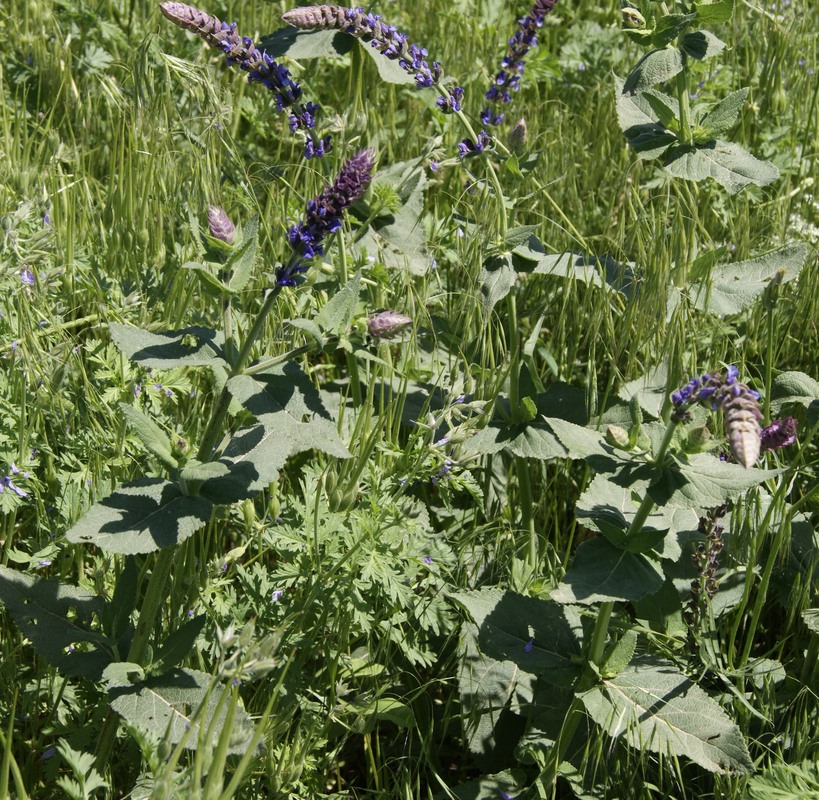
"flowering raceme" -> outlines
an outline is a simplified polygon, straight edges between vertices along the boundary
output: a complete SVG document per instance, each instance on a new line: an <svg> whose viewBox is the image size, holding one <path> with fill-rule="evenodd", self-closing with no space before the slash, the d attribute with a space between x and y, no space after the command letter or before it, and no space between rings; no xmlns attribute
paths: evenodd
<svg viewBox="0 0 819 800"><path fill-rule="evenodd" d="M759 394L738 381L738 369L731 365L725 373L705 374L694 378L670 396L675 409L671 415L680 422L688 417L687 407L697 403L707 404L714 410L722 410L730 451L737 462L748 468L755 464L761 452L761 430L759 422L762 416L758 408Z"/></svg>
<svg viewBox="0 0 819 800"><path fill-rule="evenodd" d="M501 70L496 74L492 86L484 97L492 103L503 104L511 102L512 98L510 92L518 90L525 67L525 59L530 49L537 46L537 31L542 25L547 14L551 12L558 0L536 0L528 15L518 20L519 26L513 37L508 40L509 49L501 62ZM504 114L494 114L488 106L481 112L481 121L486 125L499 125L504 119Z"/></svg>
<svg viewBox="0 0 819 800"><path fill-rule="evenodd" d="M277 286L296 286L295 276L306 271L309 266L305 263L316 256L324 253L324 239L341 228L344 211L355 203L364 193L372 177L374 152L370 149L363 149L345 162L332 186L327 185L322 193L308 202L304 219L289 229L288 236L294 254L288 263L277 270Z"/></svg>
<svg viewBox="0 0 819 800"><path fill-rule="evenodd" d="M397 61L406 72L413 74L417 88L421 89L436 85L443 74L441 65L437 62L427 63L428 52L425 48L410 42L407 34L401 32L393 25L383 22L380 15L367 12L363 7L350 8L332 5L320 5L295 8L283 14L283 20L288 24L301 30L336 29L367 42L387 58ZM464 92L462 88L456 86L437 100L438 107L446 113L460 111Z"/></svg>
<svg viewBox="0 0 819 800"><path fill-rule="evenodd" d="M160 9L163 15L178 26L196 33L210 45L224 51L229 66L236 64L248 74L248 81L260 83L273 93L277 109L291 108L292 112L289 118L290 131L301 129L307 131L315 126L315 117L320 107L311 102L304 104L299 102L302 96L302 88L292 78L289 70L255 46L250 38L239 36L235 23L228 24L198 8L179 2L160 2ZM329 136L317 143L307 133L305 155L308 159L314 155L319 156L329 152Z"/></svg>

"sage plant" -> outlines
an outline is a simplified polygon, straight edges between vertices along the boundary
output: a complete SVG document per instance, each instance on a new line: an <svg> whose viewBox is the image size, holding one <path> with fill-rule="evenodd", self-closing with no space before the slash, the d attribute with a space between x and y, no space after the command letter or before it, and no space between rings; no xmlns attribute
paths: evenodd
<svg viewBox="0 0 819 800"><path fill-rule="evenodd" d="M248 74L248 82L260 83L273 93L276 107L280 111L290 108L289 125L291 131L305 130L305 157L322 156L330 151L330 136L315 141L310 132L315 126L319 106L311 102L301 103L302 90L287 68L256 47L250 37L240 36L235 22L228 24L198 8L184 3L168 1L160 3L160 10L165 17L181 28L192 31L202 38L211 46L221 50L225 53L228 66L238 65L240 69Z"/></svg>

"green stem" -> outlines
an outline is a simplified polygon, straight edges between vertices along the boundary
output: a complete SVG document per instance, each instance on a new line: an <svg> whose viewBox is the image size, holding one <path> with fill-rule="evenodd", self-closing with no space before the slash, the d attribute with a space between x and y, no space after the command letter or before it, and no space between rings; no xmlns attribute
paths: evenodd
<svg viewBox="0 0 819 800"><path fill-rule="evenodd" d="M683 54L683 69L676 75L676 87L678 104L680 128L679 133L679 138L682 144L690 144L692 140L690 124L690 110L688 88L688 70L685 61L686 57Z"/></svg>

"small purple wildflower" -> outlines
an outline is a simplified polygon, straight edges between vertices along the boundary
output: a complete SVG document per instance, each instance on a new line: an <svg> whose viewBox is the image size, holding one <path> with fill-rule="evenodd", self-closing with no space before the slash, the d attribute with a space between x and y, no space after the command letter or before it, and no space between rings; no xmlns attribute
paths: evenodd
<svg viewBox="0 0 819 800"><path fill-rule="evenodd" d="M230 245L234 244L236 237L236 231L235 226L228 216L224 209L219 206L209 205L207 211L208 221L211 234L214 238Z"/></svg>
<svg viewBox="0 0 819 800"><path fill-rule="evenodd" d="M512 38L508 40L508 50L501 62L501 69L495 76L492 87L484 95L490 103L508 103L512 100L511 91L519 91L520 81L525 69L525 59L530 49L537 46L537 31L542 25L547 14L551 12L556 4L557 0L535 0L528 15L518 20L519 27ZM484 124L493 125L499 123L487 121L483 118L502 120L503 115L492 115L489 109L485 109L481 117Z"/></svg>
<svg viewBox="0 0 819 800"><path fill-rule="evenodd" d="M468 138L463 139L458 145L459 158L462 159L476 155L484 151L491 143L491 138L486 131L481 130L475 142Z"/></svg>
<svg viewBox="0 0 819 800"><path fill-rule="evenodd" d="M133 391L135 398L139 397L141 393L142 387L141 383L135 383L133 387Z"/></svg>
<svg viewBox="0 0 819 800"><path fill-rule="evenodd" d="M328 135L323 138L315 140L308 136L305 142L305 148L304 157L308 160L315 157L322 157L332 151L332 136Z"/></svg>
<svg viewBox="0 0 819 800"><path fill-rule="evenodd" d="M436 103L441 111L445 113L451 113L461 111L464 92L463 87L456 86L449 90L446 96L437 98Z"/></svg>
<svg viewBox="0 0 819 800"><path fill-rule="evenodd" d="M271 599L272 602L278 602L284 594L284 590L277 589L272 592Z"/></svg>
<svg viewBox="0 0 819 800"><path fill-rule="evenodd" d="M306 261L324 253L324 239L341 228L344 211L355 203L364 193L372 177L374 151L365 148L345 162L332 186L327 185L322 193L308 202L304 219L291 227L288 233L293 255L287 264L277 269L276 282L277 286L296 286L296 275L307 271Z"/></svg>
<svg viewBox="0 0 819 800"><path fill-rule="evenodd" d="M427 49L411 43L407 34L399 32L395 26L383 22L381 15L369 13L363 7L349 8L340 6L320 5L295 8L283 14L282 19L288 24L300 30L331 29L339 30L370 43L372 47L391 60L396 60L405 71L414 75L416 86L420 89L432 86L438 82L443 74L439 62L427 63Z"/></svg>
<svg viewBox="0 0 819 800"><path fill-rule="evenodd" d="M438 161L436 160L430 160L428 166L431 172L438 172L440 166Z"/></svg>
<svg viewBox="0 0 819 800"><path fill-rule="evenodd" d="M524 652L528 653L532 652L532 651L534 647L534 641L531 637L528 642L524 645Z"/></svg>
<svg viewBox="0 0 819 800"><path fill-rule="evenodd" d="M51 219L49 214L45 213L43 217L43 220L44 224L48 226L51 225Z"/></svg>
<svg viewBox="0 0 819 800"><path fill-rule="evenodd" d="M433 559L429 556L425 556L423 560L426 565L428 565L432 564Z"/></svg>
<svg viewBox="0 0 819 800"><path fill-rule="evenodd" d="M20 278L23 283L29 286L33 286L35 283L35 278L34 274L31 270L24 266L20 273Z"/></svg>
<svg viewBox="0 0 819 800"><path fill-rule="evenodd" d="M38 564L43 567L46 567L51 566L52 562L50 560L46 559L40 559L42 560L38 560Z"/></svg>

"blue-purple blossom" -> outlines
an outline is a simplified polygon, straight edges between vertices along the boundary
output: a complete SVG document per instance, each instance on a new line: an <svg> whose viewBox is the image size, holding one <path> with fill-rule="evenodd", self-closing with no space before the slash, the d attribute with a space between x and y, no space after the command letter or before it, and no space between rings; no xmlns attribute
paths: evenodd
<svg viewBox="0 0 819 800"><path fill-rule="evenodd" d="M332 137L328 135L321 139L314 140L312 137L308 136L305 142L305 159L310 159L316 157L322 157L329 153L332 149L331 141Z"/></svg>
<svg viewBox="0 0 819 800"><path fill-rule="evenodd" d="M508 40L508 50L501 62L501 70L496 74L491 87L484 96L491 103L508 103L512 100L511 91L518 91L525 66L525 59L530 49L537 46L537 31L543 24L546 15L551 12L558 0L536 0L528 14L518 20L519 26L513 37ZM481 119L485 125L497 125L503 118L503 114L495 115L487 108L482 112Z"/></svg>
<svg viewBox="0 0 819 800"><path fill-rule="evenodd" d="M419 89L429 87L437 83L443 75L441 65L437 62L427 63L428 51L417 44L410 43L408 35L398 31L396 27L382 21L381 15L365 12L364 7L350 8L339 6L321 5L295 8L283 14L282 18L287 24L302 30L327 29L337 29L368 42L372 47L391 60L396 60L405 71L414 75L416 85Z"/></svg>
<svg viewBox="0 0 819 800"><path fill-rule="evenodd" d="M447 92L447 96L437 98L436 103L441 110L445 113L451 113L461 111L464 92L463 87L456 86Z"/></svg>
<svg viewBox="0 0 819 800"><path fill-rule="evenodd" d="M322 193L308 202L304 219L289 229L288 236L294 254L288 263L277 270L277 286L296 286L295 276L307 270L309 260L324 253L324 239L341 228L344 211L355 203L364 193L372 177L374 152L370 149L363 149L345 162L332 186L327 185Z"/></svg>
<svg viewBox="0 0 819 800"><path fill-rule="evenodd" d="M29 286L33 286L35 283L35 277L32 271L25 266L20 273L20 278L23 283Z"/></svg>
<svg viewBox="0 0 819 800"><path fill-rule="evenodd" d="M459 142L458 149L459 158L463 160L466 157L476 155L484 151L491 143L491 138L486 131L481 130L476 141L466 138Z"/></svg>
<svg viewBox="0 0 819 800"><path fill-rule="evenodd" d="M528 653L532 652L532 651L534 647L534 641L531 637L526 644L524 646L524 652Z"/></svg>

